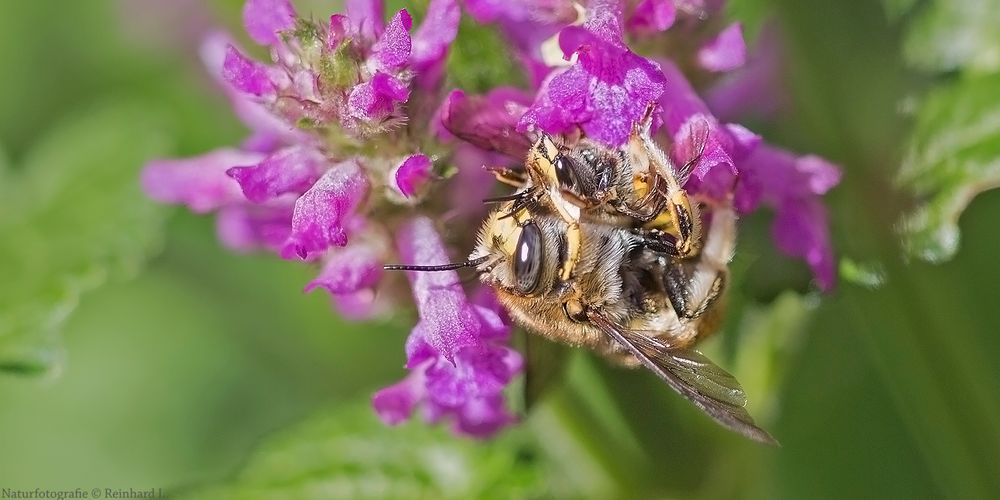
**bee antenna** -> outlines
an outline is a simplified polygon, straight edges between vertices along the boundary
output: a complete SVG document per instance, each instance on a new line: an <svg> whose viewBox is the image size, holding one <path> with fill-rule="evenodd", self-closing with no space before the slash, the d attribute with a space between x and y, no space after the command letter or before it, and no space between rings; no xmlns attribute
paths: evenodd
<svg viewBox="0 0 1000 500"><path fill-rule="evenodd" d="M422 265L410 265L392 264L383 266L383 270L421 271L429 272L440 271L446 271L469 267L474 267L486 261L491 257L489 255L485 255L476 259L472 259L459 263L451 263L447 264L426 266Z"/></svg>

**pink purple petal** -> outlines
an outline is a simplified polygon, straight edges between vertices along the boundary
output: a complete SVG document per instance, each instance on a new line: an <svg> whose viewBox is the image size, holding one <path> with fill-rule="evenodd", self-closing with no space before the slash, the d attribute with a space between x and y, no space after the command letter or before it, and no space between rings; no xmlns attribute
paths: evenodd
<svg viewBox="0 0 1000 500"><path fill-rule="evenodd" d="M388 425L397 425L403 423L411 417L417 405L424 397L425 390L423 370L415 370L411 375L394 385L385 388L377 392L372 399L373 406L381 420Z"/></svg>
<svg viewBox="0 0 1000 500"><path fill-rule="evenodd" d="M247 58L231 45L227 48L223 68L223 77L234 88L245 93L260 97L274 95L276 88L270 77L268 67Z"/></svg>
<svg viewBox="0 0 1000 500"><path fill-rule="evenodd" d="M431 0L425 17L413 38L413 67L419 72L426 72L432 67L440 64L444 59L451 44L457 35L461 11L456 0Z"/></svg>
<svg viewBox="0 0 1000 500"><path fill-rule="evenodd" d="M345 3L347 17L351 23L351 31L355 34L359 35L362 39L371 42L377 39L384 29L384 5L382 0L346 0Z"/></svg>
<svg viewBox="0 0 1000 500"><path fill-rule="evenodd" d="M384 247L370 242L354 242L343 248L329 250L324 257L325 262L319 275L306 286L304 291L309 292L317 288L324 288L330 293L336 295L353 293L366 289L373 288L378 282L382 274L382 270Z"/></svg>
<svg viewBox="0 0 1000 500"><path fill-rule="evenodd" d="M216 220L216 232L221 242L227 247L238 252L247 252L266 249L278 252L290 234L292 215L292 206L283 204L264 206L240 205L223 206L219 211Z"/></svg>
<svg viewBox="0 0 1000 500"><path fill-rule="evenodd" d="M446 359L453 360L456 353L465 347L480 347L482 343L478 336L481 325L478 317L468 303L456 271L441 272L409 272L408 275L419 314L422 331L426 334L425 341ZM449 262L449 257L432 222L425 218L418 218L404 226L397 235L397 243L401 257L406 264L441 264Z"/></svg>
<svg viewBox="0 0 1000 500"><path fill-rule="evenodd" d="M400 10L392 19L374 46L372 57L375 62L376 69L388 73L396 72L409 63L412 45L409 31L412 26L412 20L407 10Z"/></svg>
<svg viewBox="0 0 1000 500"><path fill-rule="evenodd" d="M247 199L255 203L262 203L286 193L301 193L308 189L315 183L327 166L327 160L323 154L313 148L293 146L278 151L253 166L236 166L225 172L239 183Z"/></svg>
<svg viewBox="0 0 1000 500"><path fill-rule="evenodd" d="M379 120L389 115L395 108L396 104L407 101L409 97L409 88L404 82L388 74L377 72L369 81L359 84L352 89L348 99L348 113L353 117L365 120Z"/></svg>
<svg viewBox="0 0 1000 500"><path fill-rule="evenodd" d="M757 38L755 46L749 56L746 64L737 70L726 75L706 92L705 99L715 115L723 120L734 120L749 116L759 119L770 119L780 110L789 106L787 86L782 74L783 56L783 47L780 33L775 24L771 23L764 26Z"/></svg>
<svg viewBox="0 0 1000 500"><path fill-rule="evenodd" d="M432 171L432 162L427 156L420 154L408 156L399 166L397 166L391 174L397 190L406 197L413 197L427 182L430 178Z"/></svg>
<svg viewBox="0 0 1000 500"><path fill-rule="evenodd" d="M520 90L506 87L498 87L485 96L466 96L462 90L455 90L450 93L441 107L439 121L445 129L459 138L484 150L500 152L518 160L523 159L530 145L526 136L517 131L517 124L530 102L530 98Z"/></svg>
<svg viewBox="0 0 1000 500"><path fill-rule="evenodd" d="M337 48L343 40L347 39L350 35L350 22L346 15L339 14L335 14L330 17L328 28L326 43L326 48L331 51Z"/></svg>
<svg viewBox="0 0 1000 500"><path fill-rule="evenodd" d="M694 192L701 192L719 200L732 190L733 181L738 174L741 160L751 153L759 143L759 137L740 126L724 126L711 114L680 71L670 61L662 61L661 66L667 81L666 90L660 100L664 122L673 139L672 159L680 166L693 158L699 157L693 167L687 188Z"/></svg>
<svg viewBox="0 0 1000 500"><path fill-rule="evenodd" d="M210 75L212 75L224 90L229 99L235 113L253 132L243 145L244 149L260 152L272 152L282 142L300 142L304 140L304 133L291 127L269 111L252 97L229 84L224 77L224 65L228 48L233 42L226 34L216 32L209 35L202 43L199 54Z"/></svg>
<svg viewBox="0 0 1000 500"><path fill-rule="evenodd" d="M422 405L425 418L432 423L450 418L455 432L480 437L489 436L516 420L504 405L503 390L523 367L522 359L516 352L494 342L506 340L509 331L497 312L492 310L488 304L477 305L469 302L454 271L429 273L410 272L409 276L420 319L406 342L407 366L413 371L403 382L379 391L373 398L373 405L383 421L392 425L408 419L418 405ZM404 262L426 264L441 263L449 258L430 218L417 218L402 227L398 235L399 250Z"/></svg>
<svg viewBox="0 0 1000 500"><path fill-rule="evenodd" d="M212 211L227 205L241 202L243 197L238 184L224 173L234 165L258 162L262 159L262 155L230 149L220 149L198 157L183 159L155 160L148 163L142 172L141 181L144 191L150 198L165 203L184 204L193 211L202 213Z"/></svg>
<svg viewBox="0 0 1000 500"><path fill-rule="evenodd" d="M650 34L665 31L673 25L676 17L676 8L673 0L640 0L637 5L628 18L626 24L627 29L632 32L642 34Z"/></svg>
<svg viewBox="0 0 1000 500"><path fill-rule="evenodd" d="M658 64L633 53L625 46L622 36L620 6L614 2L594 2L588 12L590 16L584 26L570 26L560 32L560 46L567 58L576 53L577 62L567 70L550 78L544 85L535 101L519 122L519 130L524 131L533 125L552 133L567 132L578 125L588 136L612 146L619 146L626 142L634 124L639 120L647 104L656 100L664 93L665 81Z"/></svg>
<svg viewBox="0 0 1000 500"><path fill-rule="evenodd" d="M700 66L710 71L717 72L731 71L742 66L746 60L746 47L743 36L741 24L737 22L732 24L721 32L712 40L702 47L698 52L697 56Z"/></svg>
<svg viewBox="0 0 1000 500"><path fill-rule="evenodd" d="M772 230L777 246L786 254L806 260L821 288L827 290L833 287L836 279L834 258L829 235L826 213L820 198L840 181L840 169L819 157L811 156L797 157L792 153L767 145L761 145L741 164L741 175L735 194L734 203L737 209L746 214L763 204L775 209L776 215Z"/></svg>
<svg viewBox="0 0 1000 500"><path fill-rule="evenodd" d="M292 258L296 256L304 259L313 254L324 251L331 246L344 246L347 242L347 229L348 219L367 195L369 184L366 174L356 162L348 161L333 166L307 191L296 201L292 219L292 231L281 251L282 258Z"/></svg>
<svg viewBox="0 0 1000 500"><path fill-rule="evenodd" d="M243 19L246 30L253 40L262 45L273 45L279 41L278 32L294 28L296 14L289 0L247 0L243 9Z"/></svg>

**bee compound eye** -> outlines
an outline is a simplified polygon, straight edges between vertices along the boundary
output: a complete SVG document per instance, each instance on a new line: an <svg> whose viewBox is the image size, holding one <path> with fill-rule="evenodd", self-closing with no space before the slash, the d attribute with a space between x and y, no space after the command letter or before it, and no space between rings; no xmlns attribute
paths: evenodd
<svg viewBox="0 0 1000 500"><path fill-rule="evenodd" d="M562 188L573 189L577 186L576 166L572 160L564 155L558 154L554 161L554 168L558 182Z"/></svg>
<svg viewBox="0 0 1000 500"><path fill-rule="evenodd" d="M530 222L523 227L515 249L515 254L513 258L513 268L517 291L527 294L535 290L539 284L541 276L543 242L541 232L536 224Z"/></svg>

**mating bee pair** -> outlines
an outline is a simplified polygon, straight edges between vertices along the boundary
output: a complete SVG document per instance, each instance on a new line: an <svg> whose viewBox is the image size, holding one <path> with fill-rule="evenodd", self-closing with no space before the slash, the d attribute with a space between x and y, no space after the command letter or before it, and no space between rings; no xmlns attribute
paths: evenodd
<svg viewBox="0 0 1000 500"><path fill-rule="evenodd" d="M390 269L428 271L473 267L483 283L494 289L498 298L519 324L538 334L563 343L590 348L624 365L645 367L719 423L758 442L776 443L767 432L756 426L744 407L747 399L737 380L692 348L697 341L716 330L723 316L723 296L736 237L736 215L728 203L713 204L705 211L712 216L707 229L702 226L701 210L682 187L697 157L678 169L650 138L652 105L624 148L614 149L583 139L562 146L544 133L530 148L523 171L498 169L494 172L501 181L518 188L514 194L486 201L498 204L483 223L475 249L465 263L437 266L386 266Z"/></svg>

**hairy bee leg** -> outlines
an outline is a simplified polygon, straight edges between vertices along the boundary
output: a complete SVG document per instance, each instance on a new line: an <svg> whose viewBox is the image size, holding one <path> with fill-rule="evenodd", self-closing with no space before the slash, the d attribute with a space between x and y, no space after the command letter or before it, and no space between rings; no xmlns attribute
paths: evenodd
<svg viewBox="0 0 1000 500"><path fill-rule="evenodd" d="M704 246L698 259L679 262L668 271L664 277L664 282L667 295L678 317L689 319L699 318L709 311L722 295L728 280L728 264L733 254L736 235L736 216L731 207L721 207L713 213L712 223L706 235Z"/></svg>
<svg viewBox="0 0 1000 500"><path fill-rule="evenodd" d="M658 180L653 186L657 192L663 196L665 206L660 211L666 210L676 229L677 233L676 247L680 257L689 257L697 254L699 249L701 229L701 221L700 214L693 204L687 191L682 188L674 174L672 165L656 147L648 135L642 138L650 159L649 166L651 173Z"/></svg>
<svg viewBox="0 0 1000 500"><path fill-rule="evenodd" d="M697 254L699 246L698 236L701 230L701 223L700 214L692 203L686 191L680 190L672 193L667 201L667 208L673 220L678 233L677 242L677 247L680 257L687 257Z"/></svg>
<svg viewBox="0 0 1000 500"><path fill-rule="evenodd" d="M581 253L582 239L580 226L581 208L560 197L550 197L558 215L567 224L565 235L565 247L560 251L561 261L559 265L559 279L561 283L557 287L563 294L571 291L573 274Z"/></svg>
<svg viewBox="0 0 1000 500"><path fill-rule="evenodd" d="M666 232L656 229L636 229L632 232L637 235L642 246L654 252L664 254L671 257L680 257L676 244L676 237Z"/></svg>
<svg viewBox="0 0 1000 500"><path fill-rule="evenodd" d="M675 312L679 318L686 320L693 320L701 317L709 310L722 295L727 283L727 274L721 270L711 270L715 274L708 287L698 287L703 289L692 289L690 282L691 276L684 273L668 274L664 280L666 294Z"/></svg>
<svg viewBox="0 0 1000 500"><path fill-rule="evenodd" d="M487 166L483 168L493 174L498 181L516 188L522 188L528 184L528 176L523 172L517 171L503 167L497 167Z"/></svg>
<svg viewBox="0 0 1000 500"><path fill-rule="evenodd" d="M645 223L655 220L663 211L666 206L666 200L659 191L660 178L656 178L653 187L634 205L630 205L624 202L617 202L612 205L617 211L625 215ZM648 212L642 212L641 209L646 207L655 201L655 205L650 208Z"/></svg>

